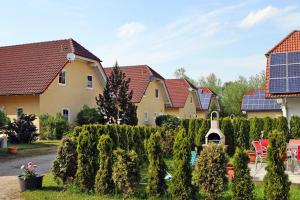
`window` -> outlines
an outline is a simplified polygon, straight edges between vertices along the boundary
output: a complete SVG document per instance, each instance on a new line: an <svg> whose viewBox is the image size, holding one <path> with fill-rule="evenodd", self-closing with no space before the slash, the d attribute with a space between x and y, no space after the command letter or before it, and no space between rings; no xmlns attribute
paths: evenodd
<svg viewBox="0 0 300 200"><path fill-rule="evenodd" d="M66 108L63 108L62 111L62 115L66 120L70 121L70 109Z"/></svg>
<svg viewBox="0 0 300 200"><path fill-rule="evenodd" d="M91 88L92 90L93 86L93 77L90 75L88 75L87 78L87 88Z"/></svg>
<svg viewBox="0 0 300 200"><path fill-rule="evenodd" d="M16 111L17 119L19 119L24 112L23 113L23 108L17 108Z"/></svg>
<svg viewBox="0 0 300 200"><path fill-rule="evenodd" d="M65 86L66 84L66 71L64 70L62 70L59 75L59 85L61 85Z"/></svg>
<svg viewBox="0 0 300 200"><path fill-rule="evenodd" d="M158 98L159 97L159 93L158 89L155 89L155 97Z"/></svg>
<svg viewBox="0 0 300 200"><path fill-rule="evenodd" d="M193 103L193 99L194 98L190 97L190 103Z"/></svg>
<svg viewBox="0 0 300 200"><path fill-rule="evenodd" d="M148 122L148 112L145 112L144 115L144 121L147 122Z"/></svg>

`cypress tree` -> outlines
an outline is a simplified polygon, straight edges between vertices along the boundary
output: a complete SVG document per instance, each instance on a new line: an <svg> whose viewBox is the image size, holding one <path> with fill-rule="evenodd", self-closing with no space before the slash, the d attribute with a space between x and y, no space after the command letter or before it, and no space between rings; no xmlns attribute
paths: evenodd
<svg viewBox="0 0 300 200"><path fill-rule="evenodd" d="M230 118L225 118L222 120L221 129L222 131L225 136L225 144L228 145L227 149L228 155L232 156L234 153L235 149L234 132L232 124Z"/></svg>
<svg viewBox="0 0 300 200"><path fill-rule="evenodd" d="M178 199L183 200L194 199L195 197L194 192L191 181L192 181L191 168L190 159L191 161L191 146L189 140L188 135L185 130L186 129L181 128L177 134L175 140L173 148L173 155L175 170L173 174L172 182L171 183L170 189L173 199Z"/></svg>
<svg viewBox="0 0 300 200"><path fill-rule="evenodd" d="M164 194L166 190L167 186L165 181L166 171L166 165L163 159L162 152L160 145L160 136L158 132L152 134L147 142L147 153L149 162L148 171L148 181L146 190L149 196L158 197Z"/></svg>
<svg viewBox="0 0 300 200"><path fill-rule="evenodd" d="M206 119L203 119L200 127L196 133L195 140L195 144L197 148L197 153L200 154L201 149L202 151L202 146L205 142L205 136L209 130L210 126L209 124L210 120Z"/></svg>
<svg viewBox="0 0 300 200"><path fill-rule="evenodd" d="M119 148L124 149L126 149L127 151L128 145L128 141L127 130L126 132L127 126L125 125L119 125L118 127L117 125L117 130L119 138Z"/></svg>
<svg viewBox="0 0 300 200"><path fill-rule="evenodd" d="M264 133L264 137L267 138L269 137L269 133L271 133L274 127L274 123L272 118L268 117L266 117L262 120L264 121L263 128Z"/></svg>
<svg viewBox="0 0 300 200"><path fill-rule="evenodd" d="M249 149L249 121L247 119L243 118L238 118L238 120L236 120L236 124L238 124L238 126L236 126L235 135L235 146L244 149Z"/></svg>
<svg viewBox="0 0 300 200"><path fill-rule="evenodd" d="M286 139L284 133L276 130L270 135L269 141L269 145L267 151L267 159L266 157L267 163L266 170L267 172L263 180L264 184L264 195L265 199L270 200L287 200L289 197L290 186L291 184L288 180L288 176L285 172L285 167L284 163L283 156L286 150Z"/></svg>
<svg viewBox="0 0 300 200"><path fill-rule="evenodd" d="M281 116L277 118L276 121L276 130L278 130L278 131L283 133L286 141L288 141L290 138L289 133L288 122L286 117Z"/></svg>
<svg viewBox="0 0 300 200"><path fill-rule="evenodd" d="M232 185L233 199L236 200L253 200L254 198L254 184L252 180L252 178L250 174L250 170L248 166L249 159L248 155L245 150L241 150L240 148L237 148L235 152L234 159L235 162L234 165L235 172L234 177L232 181Z"/></svg>
<svg viewBox="0 0 300 200"><path fill-rule="evenodd" d="M252 146L252 141L257 140L259 140L261 133L263 130L263 123L262 119L254 117L250 119L250 131L249 135L250 139L249 141L251 148Z"/></svg>
<svg viewBox="0 0 300 200"><path fill-rule="evenodd" d="M300 117L296 116L292 116L290 122L290 129L291 137L295 139L299 139L300 137Z"/></svg>
<svg viewBox="0 0 300 200"><path fill-rule="evenodd" d="M97 147L99 152L99 165L100 163L99 169L96 176L95 185L95 191L99 193L100 194L107 194L112 191L113 187L112 176L112 151L113 143L111 139L108 135L101 135L99 142Z"/></svg>
<svg viewBox="0 0 300 200"><path fill-rule="evenodd" d="M190 145L191 143L192 147L194 146L194 142L196 127L196 119L190 119L189 122L188 136L190 140Z"/></svg>

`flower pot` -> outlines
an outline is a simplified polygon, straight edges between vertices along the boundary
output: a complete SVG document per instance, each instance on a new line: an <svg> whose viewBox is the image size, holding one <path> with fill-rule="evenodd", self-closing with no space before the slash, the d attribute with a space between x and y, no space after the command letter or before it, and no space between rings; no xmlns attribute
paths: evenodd
<svg viewBox="0 0 300 200"><path fill-rule="evenodd" d="M43 176L39 176L24 180L23 177L23 175L19 175L21 176L18 176L20 188L22 192L23 191L28 190L41 189L42 187Z"/></svg>
<svg viewBox="0 0 300 200"><path fill-rule="evenodd" d="M17 153L17 147L13 146L15 147L9 147L7 148L8 152L8 153L15 154Z"/></svg>
<svg viewBox="0 0 300 200"><path fill-rule="evenodd" d="M284 161L286 161L288 158L287 152L285 152L287 151L283 152L282 156L281 154L281 159Z"/></svg>
<svg viewBox="0 0 300 200"><path fill-rule="evenodd" d="M249 163L255 163L256 157L256 156L255 152L248 152L249 159Z"/></svg>
<svg viewBox="0 0 300 200"><path fill-rule="evenodd" d="M231 164L227 164L227 168L226 166L227 170L227 177L230 181L231 180L234 178L234 166Z"/></svg>

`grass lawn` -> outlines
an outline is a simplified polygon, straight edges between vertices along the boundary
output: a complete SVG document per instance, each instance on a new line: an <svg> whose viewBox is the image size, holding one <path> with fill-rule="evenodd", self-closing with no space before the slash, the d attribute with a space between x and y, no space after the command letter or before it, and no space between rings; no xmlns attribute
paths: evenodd
<svg viewBox="0 0 300 200"><path fill-rule="evenodd" d="M30 156L34 155L38 155L47 154L51 152L56 152L57 146L59 145L60 141L61 140L40 140L42 141L37 141L30 144L12 144L8 143L8 147L16 146L17 148L17 154L11 154L7 152L7 149L0 149L0 161L14 158Z"/></svg>

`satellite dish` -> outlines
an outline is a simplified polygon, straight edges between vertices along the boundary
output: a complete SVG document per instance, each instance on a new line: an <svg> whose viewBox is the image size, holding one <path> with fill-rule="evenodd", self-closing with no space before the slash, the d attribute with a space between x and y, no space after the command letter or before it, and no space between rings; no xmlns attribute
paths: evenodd
<svg viewBox="0 0 300 200"><path fill-rule="evenodd" d="M67 56L67 60L70 61L74 61L76 56L75 55L74 53L68 53Z"/></svg>

